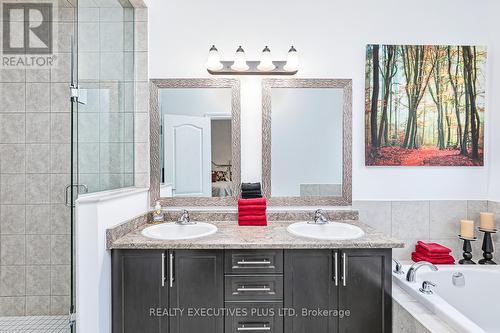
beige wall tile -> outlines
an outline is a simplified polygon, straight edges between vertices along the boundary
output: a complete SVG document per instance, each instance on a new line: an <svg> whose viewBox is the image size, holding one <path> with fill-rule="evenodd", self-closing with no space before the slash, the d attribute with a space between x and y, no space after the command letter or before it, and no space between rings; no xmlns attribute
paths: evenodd
<svg viewBox="0 0 500 333"><path fill-rule="evenodd" d="M50 113L26 113L26 143L50 143Z"/></svg>
<svg viewBox="0 0 500 333"><path fill-rule="evenodd" d="M26 209L24 205L0 205L0 233L5 235L8 234L25 234L25 221Z"/></svg>
<svg viewBox="0 0 500 333"><path fill-rule="evenodd" d="M0 143L25 143L25 114L0 113Z"/></svg>
<svg viewBox="0 0 500 333"><path fill-rule="evenodd" d="M70 304L70 297L68 296L51 296L51 304L50 309L51 315L60 315L67 314Z"/></svg>
<svg viewBox="0 0 500 333"><path fill-rule="evenodd" d="M70 272L70 265L51 265L51 295L70 295L70 281L71 277Z"/></svg>
<svg viewBox="0 0 500 333"><path fill-rule="evenodd" d="M50 295L50 285L51 265L37 265L35 266L26 266L26 295L35 296Z"/></svg>
<svg viewBox="0 0 500 333"><path fill-rule="evenodd" d="M51 254L50 256L52 264L61 264L65 265L70 263L70 235L51 235Z"/></svg>
<svg viewBox="0 0 500 333"><path fill-rule="evenodd" d="M50 220L51 226L51 234L55 235L58 234L70 234L71 222L71 213L70 208L63 204L53 204L51 207L51 216Z"/></svg>
<svg viewBox="0 0 500 333"><path fill-rule="evenodd" d="M50 83L26 83L26 111L31 112L35 111L38 112L48 112L50 109Z"/></svg>
<svg viewBox="0 0 500 333"><path fill-rule="evenodd" d="M26 235L26 263L29 265L44 265L51 264L51 235Z"/></svg>
<svg viewBox="0 0 500 333"><path fill-rule="evenodd" d="M70 162L69 164L71 153L71 148L70 144L51 144L51 173L70 173Z"/></svg>
<svg viewBox="0 0 500 333"><path fill-rule="evenodd" d="M39 205L26 205L26 234L36 235L51 234L51 222L50 205L46 204Z"/></svg>
<svg viewBox="0 0 500 333"><path fill-rule="evenodd" d="M24 112L25 108L25 91L26 93L24 81L23 83L0 83L0 112Z"/></svg>
<svg viewBox="0 0 500 333"><path fill-rule="evenodd" d="M26 299L26 315L32 315L36 316L43 315L50 315L50 310L51 300L50 296L27 296Z"/></svg>
<svg viewBox="0 0 500 333"><path fill-rule="evenodd" d="M0 316L21 316L25 315L25 298L24 296L22 297L0 297Z"/></svg>
<svg viewBox="0 0 500 333"><path fill-rule="evenodd" d="M50 173L50 144L26 144L26 173Z"/></svg>
<svg viewBox="0 0 500 333"><path fill-rule="evenodd" d="M25 235L0 235L0 265L25 265Z"/></svg>
<svg viewBox="0 0 500 333"><path fill-rule="evenodd" d="M456 238L459 233L460 220L467 217L467 201L430 201L430 239L441 238Z"/></svg>
<svg viewBox="0 0 500 333"><path fill-rule="evenodd" d="M394 201L392 204L392 236L403 239L429 239L429 208L430 206L428 201Z"/></svg>
<svg viewBox="0 0 500 333"><path fill-rule="evenodd" d="M50 203L50 174L26 174L26 204L46 204Z"/></svg>
<svg viewBox="0 0 500 333"><path fill-rule="evenodd" d="M26 150L24 144L0 144L0 173L25 173Z"/></svg>
<svg viewBox="0 0 500 333"><path fill-rule="evenodd" d="M71 139L71 113L52 113L50 121L51 125L50 124L51 143L70 143Z"/></svg>
<svg viewBox="0 0 500 333"><path fill-rule="evenodd" d="M391 201L354 201L352 205L353 209L359 210L359 217L360 221L369 225L379 231L387 235L391 235Z"/></svg>
<svg viewBox="0 0 500 333"><path fill-rule="evenodd" d="M0 204L25 204L25 174L0 174Z"/></svg>

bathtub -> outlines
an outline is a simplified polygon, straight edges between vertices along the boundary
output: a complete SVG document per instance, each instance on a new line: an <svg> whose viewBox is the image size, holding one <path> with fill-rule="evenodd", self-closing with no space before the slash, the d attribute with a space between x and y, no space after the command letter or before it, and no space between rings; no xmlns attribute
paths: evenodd
<svg viewBox="0 0 500 333"><path fill-rule="evenodd" d="M393 282L425 306L441 320L458 332L483 333L500 333L500 266L463 265L437 265L439 270L435 272L426 267L421 267L417 273L417 279L415 283L410 283L405 280L409 265L403 265L404 275L393 274ZM435 283L434 293L429 295L421 293L419 289L425 280ZM455 279L455 285L453 281L453 274L459 272L463 274L465 284L460 287L460 279Z"/></svg>

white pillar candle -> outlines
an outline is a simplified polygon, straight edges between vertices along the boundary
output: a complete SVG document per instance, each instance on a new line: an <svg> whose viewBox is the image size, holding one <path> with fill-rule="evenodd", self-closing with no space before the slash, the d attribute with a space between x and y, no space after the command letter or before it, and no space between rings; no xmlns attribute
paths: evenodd
<svg viewBox="0 0 500 333"><path fill-rule="evenodd" d="M474 221L470 220L461 220L460 223L460 235L461 237L470 239L474 238Z"/></svg>
<svg viewBox="0 0 500 333"><path fill-rule="evenodd" d="M494 219L494 214L489 212L481 212L480 215L480 228L483 229L488 230L492 230L496 228L495 222Z"/></svg>

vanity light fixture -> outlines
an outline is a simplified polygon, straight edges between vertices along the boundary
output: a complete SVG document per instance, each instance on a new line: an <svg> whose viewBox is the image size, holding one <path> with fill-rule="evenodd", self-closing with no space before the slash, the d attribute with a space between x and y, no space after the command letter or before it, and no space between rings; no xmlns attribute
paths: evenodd
<svg viewBox="0 0 500 333"><path fill-rule="evenodd" d="M235 54L235 60L232 66L231 65L231 69L238 72L242 72L246 71L250 68L247 64L246 58L244 50L241 45L239 46Z"/></svg>
<svg viewBox="0 0 500 333"><path fill-rule="evenodd" d="M267 45L265 47L262 52L260 64L257 67L258 70L264 72L268 72L273 70L277 67L273 64L272 59L271 52Z"/></svg>
<svg viewBox="0 0 500 333"><path fill-rule="evenodd" d="M224 67L220 60L220 56L218 51L214 44L209 50L209 54L208 59L206 65L207 69L213 71L218 71L222 69Z"/></svg>
<svg viewBox="0 0 500 333"><path fill-rule="evenodd" d="M288 72L296 72L299 68L299 59L297 50L292 45L289 51L288 50L287 61L284 67L284 70Z"/></svg>
<svg viewBox="0 0 500 333"><path fill-rule="evenodd" d="M262 52L260 61L247 61L244 49L240 45L236 51L234 61L221 61L217 48L213 45L210 49L206 65L207 71L213 75L293 75L297 73L299 68L299 60L297 50L292 46L288 52L287 59L286 61L273 61L271 51L269 47L266 45Z"/></svg>

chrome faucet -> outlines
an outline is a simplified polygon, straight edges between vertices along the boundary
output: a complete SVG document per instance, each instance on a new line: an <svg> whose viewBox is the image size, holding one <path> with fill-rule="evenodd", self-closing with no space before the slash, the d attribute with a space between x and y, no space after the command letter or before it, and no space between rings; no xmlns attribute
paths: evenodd
<svg viewBox="0 0 500 333"><path fill-rule="evenodd" d="M438 271L438 267L431 263L426 261L421 261L414 263L408 270L406 278L406 279L409 283L410 282L414 283L416 280L416 273L418 269L422 267L427 266L433 271Z"/></svg>
<svg viewBox="0 0 500 333"><path fill-rule="evenodd" d="M180 217L177 221L176 223L181 225L196 224L196 222L191 222L190 219L189 213L188 211L184 209Z"/></svg>
<svg viewBox="0 0 500 333"><path fill-rule="evenodd" d="M321 209L317 209L314 214L314 222L309 222L307 223L322 224L326 224L329 222L327 218Z"/></svg>
<svg viewBox="0 0 500 333"><path fill-rule="evenodd" d="M405 274L404 273L404 271L402 269L402 264L397 260L393 258L392 260L395 264L395 268L394 268L393 272L399 275Z"/></svg>

